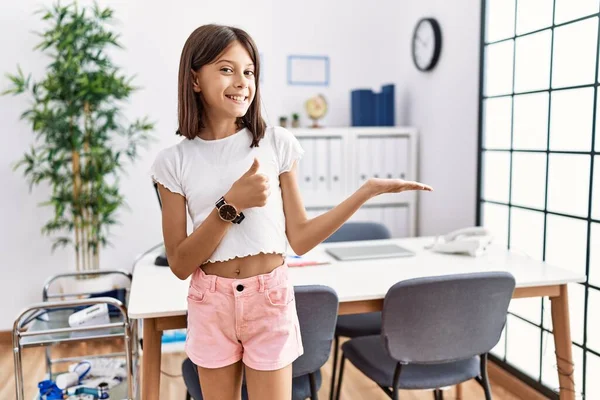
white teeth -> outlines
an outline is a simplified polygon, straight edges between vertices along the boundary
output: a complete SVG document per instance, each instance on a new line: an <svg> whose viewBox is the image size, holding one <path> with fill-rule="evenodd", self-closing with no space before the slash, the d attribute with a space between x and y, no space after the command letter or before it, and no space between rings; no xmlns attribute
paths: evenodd
<svg viewBox="0 0 600 400"><path fill-rule="evenodd" d="M236 101L240 102L244 101L246 97L244 96L233 96L230 95L226 96Z"/></svg>

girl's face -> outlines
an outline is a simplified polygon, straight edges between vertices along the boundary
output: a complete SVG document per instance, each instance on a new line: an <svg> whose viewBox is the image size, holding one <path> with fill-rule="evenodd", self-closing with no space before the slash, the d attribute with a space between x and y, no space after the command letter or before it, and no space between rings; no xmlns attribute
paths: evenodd
<svg viewBox="0 0 600 400"><path fill-rule="evenodd" d="M211 116L225 118L236 118L244 116L253 100L255 93L254 64L248 52L239 42L235 40L213 63L202 66L197 72L192 73L194 79L193 86L195 92L200 93L206 107L207 113Z"/></svg>

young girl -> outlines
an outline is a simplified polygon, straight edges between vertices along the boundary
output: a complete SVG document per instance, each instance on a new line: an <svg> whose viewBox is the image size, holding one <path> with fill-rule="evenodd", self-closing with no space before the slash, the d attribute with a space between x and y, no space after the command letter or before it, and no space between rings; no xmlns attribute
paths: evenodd
<svg viewBox="0 0 600 400"><path fill-rule="evenodd" d="M241 29L216 25L205 25L195 30L186 41L180 58L178 101L179 129L176 133L185 137L180 143L160 151L152 167L153 180L157 181L162 202L162 220L164 241L171 271L182 280L192 275L188 295L188 331L185 353L197 365L204 399L240 399L243 364L250 399L278 400L291 398L292 362L303 353L292 284L288 279L288 266L284 263L287 241L296 254L304 254L330 236L370 198L383 193L433 189L424 184L400 180L371 179L335 208L314 219L307 218L296 180L297 161L304 155L300 144L290 132L280 127L267 127L262 117L259 84L260 67L257 48L248 34ZM188 237L186 227L186 205L195 230Z"/></svg>

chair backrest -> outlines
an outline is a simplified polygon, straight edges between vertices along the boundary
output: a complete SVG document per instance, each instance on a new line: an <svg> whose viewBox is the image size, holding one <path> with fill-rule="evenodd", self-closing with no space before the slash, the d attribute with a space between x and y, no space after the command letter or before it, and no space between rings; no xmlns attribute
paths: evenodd
<svg viewBox="0 0 600 400"><path fill-rule="evenodd" d="M162 202L159 191L157 182L153 181L152 181L154 189L156 194L160 209L162 210Z"/></svg>
<svg viewBox="0 0 600 400"><path fill-rule="evenodd" d="M343 224L340 228L323 242L335 242L350 241L369 240L388 239L392 236L386 226L382 224L373 222L348 222Z"/></svg>
<svg viewBox="0 0 600 400"><path fill-rule="evenodd" d="M382 338L387 349L392 357L402 363L440 363L461 360L489 352L498 343L503 328L506 322L508 307L515 285L514 277L506 272L483 272L411 279L399 282L390 288L384 300L382 319Z"/></svg>
<svg viewBox="0 0 600 400"><path fill-rule="evenodd" d="M295 286L295 299L304 351L303 355L293 362L293 377L301 376L317 371L325 364L329 357L334 334L338 310L338 298L336 293L331 287L316 285L308 285L306 286Z"/></svg>

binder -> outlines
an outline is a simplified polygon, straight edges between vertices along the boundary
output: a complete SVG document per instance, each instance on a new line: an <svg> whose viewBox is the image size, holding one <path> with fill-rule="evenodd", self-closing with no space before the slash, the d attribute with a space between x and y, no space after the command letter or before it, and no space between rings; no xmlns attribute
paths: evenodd
<svg viewBox="0 0 600 400"><path fill-rule="evenodd" d="M372 222L381 223L385 224L385 222L383 212L384 207L378 206L367 207L367 212L368 220Z"/></svg>
<svg viewBox="0 0 600 400"><path fill-rule="evenodd" d="M382 137L370 137L370 146L371 144L370 152L372 160L372 166L371 168L372 176L376 178L385 178L386 176L385 156L386 150L385 146L387 142L385 141L386 139Z"/></svg>
<svg viewBox="0 0 600 400"><path fill-rule="evenodd" d="M395 126L395 88L394 84L382 85L381 92L375 93L370 89L357 89L351 91L351 114L352 126Z"/></svg>
<svg viewBox="0 0 600 400"><path fill-rule="evenodd" d="M356 184L357 188L361 186L370 176L370 162L369 158L370 150L370 145L369 138L365 136L359 136L357 139L357 148L358 166L357 171L358 175L356 178Z"/></svg>
<svg viewBox="0 0 600 400"><path fill-rule="evenodd" d="M399 167L396 164L396 159L398 156L396 153L395 143L393 138L386 137L381 140L383 148L383 155L382 155L384 171L384 177L388 179L397 178L399 177L399 172L395 169Z"/></svg>
<svg viewBox="0 0 600 400"><path fill-rule="evenodd" d="M306 163L307 165L306 155L305 155L302 160L300 160L298 164L297 175L297 179L298 187L303 194L304 190L304 177L306 173ZM307 142L306 138L301 137L297 137L298 140L302 148L306 151L307 147Z"/></svg>
<svg viewBox="0 0 600 400"><path fill-rule="evenodd" d="M365 207L361 207L350 219L350 221L357 222L364 222L369 221L368 216L367 208Z"/></svg>
<svg viewBox="0 0 600 400"><path fill-rule="evenodd" d="M328 159L329 161L330 155L329 150L327 145L328 139L324 138L314 138L315 156L315 167L314 171L315 181L315 188L316 192L322 195L329 191L330 173Z"/></svg>
<svg viewBox="0 0 600 400"><path fill-rule="evenodd" d="M394 152L393 156L394 174L393 178L397 178L406 180L410 180L413 178L408 175L409 158L409 154L408 139L404 137L396 137L392 139L393 145Z"/></svg>
<svg viewBox="0 0 600 400"><path fill-rule="evenodd" d="M352 126L375 126L376 123L375 118L375 95L371 89L357 89L352 91L351 92L351 114Z"/></svg>
<svg viewBox="0 0 600 400"><path fill-rule="evenodd" d="M343 143L341 138L332 138L328 140L329 150L328 154L330 155L329 159L330 173L330 191L333 196L339 197L344 195L343 183L343 172L345 155L343 148Z"/></svg>
<svg viewBox="0 0 600 400"><path fill-rule="evenodd" d="M315 139L311 138L303 138L302 145L305 150L303 162L302 173L302 179L300 185L301 192L306 195L310 195L314 193L315 187L315 160L316 156L315 151Z"/></svg>
<svg viewBox="0 0 600 400"><path fill-rule="evenodd" d="M381 92L379 95L381 105L380 118L377 125L386 126L395 126L395 88L394 84L383 85Z"/></svg>

